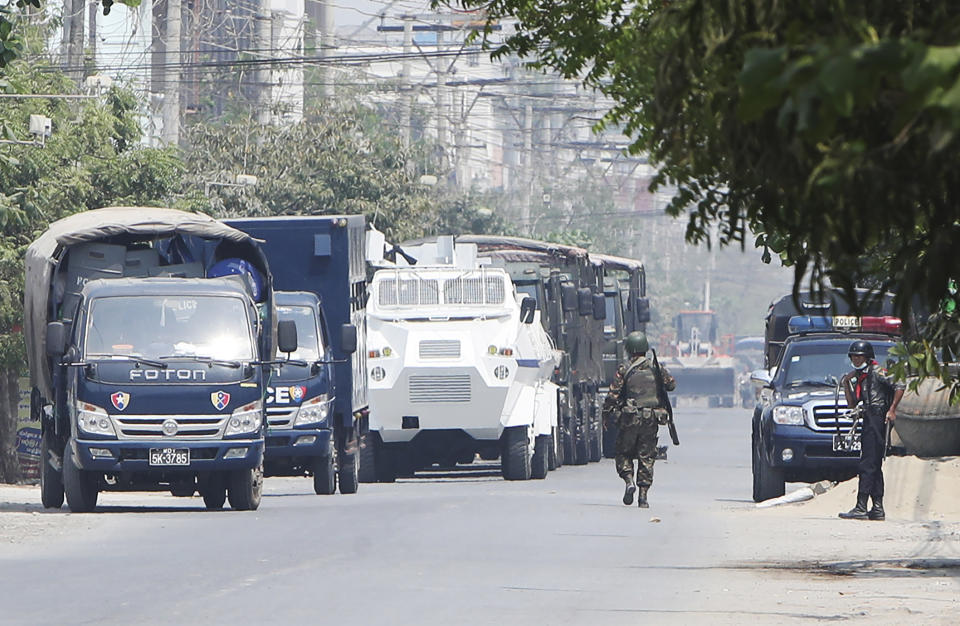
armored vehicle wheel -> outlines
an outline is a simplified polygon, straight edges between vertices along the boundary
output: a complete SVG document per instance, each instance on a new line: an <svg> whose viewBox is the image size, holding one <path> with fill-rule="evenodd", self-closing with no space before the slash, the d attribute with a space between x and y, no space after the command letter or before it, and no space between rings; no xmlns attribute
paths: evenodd
<svg viewBox="0 0 960 626"><path fill-rule="evenodd" d="M549 457L552 446L552 437L548 435L540 435L535 438L534 451L533 457L531 461L531 478L536 479L541 479L545 478L549 470Z"/></svg>
<svg viewBox="0 0 960 626"><path fill-rule="evenodd" d="M313 482L315 493L319 495L327 495L334 494L336 489L336 480L335 461L334 456L332 454L321 457L315 457L312 462Z"/></svg>
<svg viewBox="0 0 960 626"><path fill-rule="evenodd" d="M507 480L530 480L532 471L531 465L530 444L526 425L505 428L501 437L501 457L502 475Z"/></svg>
<svg viewBox="0 0 960 626"><path fill-rule="evenodd" d="M66 499L70 511L75 513L90 512L95 511L99 490L99 475L94 473L81 470L76 464L70 445L68 443L64 455L63 480Z"/></svg>
<svg viewBox="0 0 960 626"><path fill-rule="evenodd" d="M758 502L784 495L785 491L785 481L782 469L770 466L763 458L760 448L760 439L754 435L753 440L752 468L753 480L753 501Z"/></svg>
<svg viewBox="0 0 960 626"><path fill-rule="evenodd" d="M256 510L259 506L261 500L263 480L262 467L252 468L252 469L235 470L229 473L228 499L231 506L234 510Z"/></svg>
<svg viewBox="0 0 960 626"><path fill-rule="evenodd" d="M64 490L62 468L62 459L60 463L60 468L54 467L51 455L54 451L52 435L49 431L42 434L40 454L41 464L40 478L41 482L41 500L44 508L60 509L64 501Z"/></svg>
<svg viewBox="0 0 960 626"><path fill-rule="evenodd" d="M208 475L198 482L198 489L208 510L221 510L226 500L226 491L225 478L222 473L216 472Z"/></svg>
<svg viewBox="0 0 960 626"><path fill-rule="evenodd" d="M372 433L368 433L361 436L359 442L359 456L358 479L360 483L372 483L376 482L375 453L375 435Z"/></svg>
<svg viewBox="0 0 960 626"><path fill-rule="evenodd" d="M338 472L339 488L340 494L354 494L358 491L359 481L359 450L355 450L352 454L342 453L339 457L339 467Z"/></svg>

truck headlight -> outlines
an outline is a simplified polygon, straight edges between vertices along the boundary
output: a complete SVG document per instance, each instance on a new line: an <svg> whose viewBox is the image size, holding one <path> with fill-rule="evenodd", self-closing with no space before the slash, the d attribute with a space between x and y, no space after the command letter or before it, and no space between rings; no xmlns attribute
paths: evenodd
<svg viewBox="0 0 960 626"><path fill-rule="evenodd" d="M256 433L259 429L262 423L263 418L262 407L262 402L258 400L236 409L228 420L225 432L225 436L249 434Z"/></svg>
<svg viewBox="0 0 960 626"><path fill-rule="evenodd" d="M802 425L804 422L803 408L796 406L778 406L773 409L773 421L778 424L791 425Z"/></svg>
<svg viewBox="0 0 960 626"><path fill-rule="evenodd" d="M78 428L82 433L96 435L104 435L116 437L116 432L112 420L104 409L98 406L83 402L76 402Z"/></svg>
<svg viewBox="0 0 960 626"><path fill-rule="evenodd" d="M303 426L315 424L325 421L328 417L330 404L327 394L320 394L314 398L304 401L299 408L297 415L294 421L294 426Z"/></svg>

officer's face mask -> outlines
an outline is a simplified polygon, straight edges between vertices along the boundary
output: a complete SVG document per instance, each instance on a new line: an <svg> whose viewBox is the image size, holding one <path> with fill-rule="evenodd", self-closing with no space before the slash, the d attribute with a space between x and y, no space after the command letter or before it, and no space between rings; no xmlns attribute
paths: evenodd
<svg viewBox="0 0 960 626"><path fill-rule="evenodd" d="M851 364L856 370L861 371L867 368L868 364L867 360L865 360L861 363L858 366L851 358Z"/></svg>

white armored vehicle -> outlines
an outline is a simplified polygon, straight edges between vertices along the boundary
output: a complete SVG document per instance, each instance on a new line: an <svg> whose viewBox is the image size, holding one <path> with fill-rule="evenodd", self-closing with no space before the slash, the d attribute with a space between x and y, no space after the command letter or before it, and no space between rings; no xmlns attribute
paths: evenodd
<svg viewBox="0 0 960 626"><path fill-rule="evenodd" d="M377 481L390 481L436 463L446 467L474 462L475 454L486 460L501 459L503 476L510 481L544 477L555 464L554 446L557 424L557 388L549 379L560 358L539 321L535 301L518 294L504 269L480 267L475 262L475 249L458 249L459 263L455 264L452 241L447 241L450 254L424 267L425 255L408 247L405 254L421 259L416 266L379 269L373 277L367 309L369 371L370 435L366 462L373 461ZM436 250L435 244L426 244L427 249Z"/></svg>

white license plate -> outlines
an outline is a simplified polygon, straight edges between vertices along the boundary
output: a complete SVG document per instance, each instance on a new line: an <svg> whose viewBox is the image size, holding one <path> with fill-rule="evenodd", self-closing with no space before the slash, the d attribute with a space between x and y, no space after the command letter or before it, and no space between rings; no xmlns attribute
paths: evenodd
<svg viewBox="0 0 960 626"><path fill-rule="evenodd" d="M834 316L834 328L851 329L855 329L861 327L861 319L856 316Z"/></svg>
<svg viewBox="0 0 960 626"><path fill-rule="evenodd" d="M149 466L188 466L190 463L190 452L189 448L155 448L149 450Z"/></svg>
<svg viewBox="0 0 960 626"><path fill-rule="evenodd" d="M833 437L833 450L836 452L861 452L861 434L847 435L839 435L835 434Z"/></svg>

